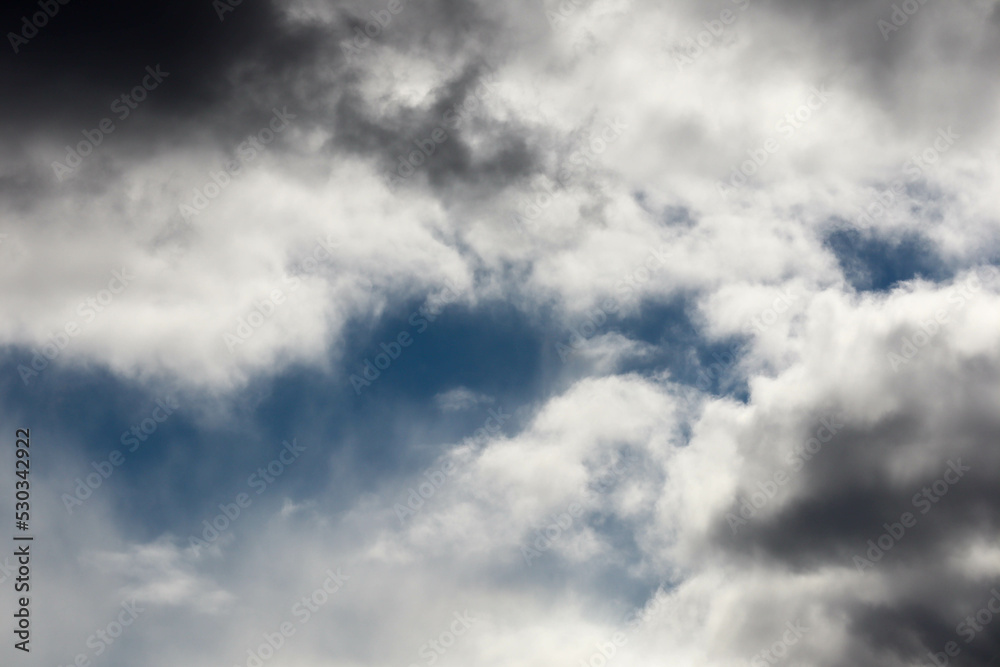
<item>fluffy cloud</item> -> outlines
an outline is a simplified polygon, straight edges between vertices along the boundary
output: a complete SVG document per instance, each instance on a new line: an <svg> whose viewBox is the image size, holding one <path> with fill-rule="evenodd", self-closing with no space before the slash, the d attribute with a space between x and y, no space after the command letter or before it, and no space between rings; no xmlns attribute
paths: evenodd
<svg viewBox="0 0 1000 667"><path fill-rule="evenodd" d="M75 421L39 429L48 444L37 483L39 545L59 544L69 556L39 549L40 606L63 611L38 617L45 661L67 665L79 652L98 659L87 639L133 597L148 610L106 650L111 664L248 664L285 621L294 629L270 664L663 664L922 665L945 659L988 666L1000 650L989 601L996 582L996 411L1000 374L997 188L997 3L688 1L459 3L299 0L293 3L180 3L169 9L64 5L0 66L11 96L0 135L0 284L9 426L39 414ZM127 397L167 387L188 411L129 463L155 523L108 491L71 516L56 500L133 409ZM274 433L299 429L314 461L272 487L209 549L191 549L186 536L233 498L222 488ZM413 325L412 312L434 326L362 395L347 380L370 351ZM2 15L15 31L37 8L11 6ZM107 391L106 416L79 407L94 391ZM153 87L147 66L168 73ZM0 491L11 497L9 462Z"/></svg>

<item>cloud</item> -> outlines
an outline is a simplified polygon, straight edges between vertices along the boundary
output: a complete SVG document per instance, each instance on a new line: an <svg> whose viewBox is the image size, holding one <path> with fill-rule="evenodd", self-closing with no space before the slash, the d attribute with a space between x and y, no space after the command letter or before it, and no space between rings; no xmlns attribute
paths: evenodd
<svg viewBox="0 0 1000 667"><path fill-rule="evenodd" d="M494 403L493 399L485 395L474 392L466 387L458 387L456 388L439 394L435 396L435 401L443 412L450 412L466 410L483 403Z"/></svg>
<svg viewBox="0 0 1000 667"><path fill-rule="evenodd" d="M109 664L245 664L286 620L294 628L274 659L302 664L663 664L916 665L951 659L988 666L1000 650L1000 625L985 613L995 586L999 348L996 76L998 3L687 1L469 3L299 0L289 3L63 4L34 24L39 2L13 3L0 16L14 38L0 71L10 98L0 136L0 336L6 370L4 424L37 430L37 526L41 585L33 600L45 661L69 664L132 596L148 606L132 632L107 647ZM309 443L310 463L281 480L211 550L190 550L184 540L288 436ZM59 496L167 391L183 407L77 514L67 515ZM348 379L402 330L420 334L376 384L355 394ZM350 578L334 593L323 587L338 567ZM11 464L4 460L0 494L13 495ZM478 619L461 635L450 627L467 613Z"/></svg>

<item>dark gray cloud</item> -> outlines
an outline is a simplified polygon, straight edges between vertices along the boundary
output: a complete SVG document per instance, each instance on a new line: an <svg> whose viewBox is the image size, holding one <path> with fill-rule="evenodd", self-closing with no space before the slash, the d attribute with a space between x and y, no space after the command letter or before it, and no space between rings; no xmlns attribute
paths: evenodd
<svg viewBox="0 0 1000 667"><path fill-rule="evenodd" d="M995 509L1000 501L1000 456L995 444L1000 438L1000 422L992 405L982 399L1000 373L996 362L983 360L973 379L964 374L935 374L935 393L919 397L911 395L911 402L863 426L835 407L811 417L798 432L796 443L804 447L819 432L825 440L831 422L837 431L807 460L795 454L768 462L772 449L767 442L747 442L747 450L760 456L758 474L748 475L735 500L715 521L710 548L724 550L735 562L765 564L799 576L844 568L888 588L887 600L872 606L847 597L816 600L830 615L847 615L851 636L843 655L829 665L926 664L928 651L941 652L946 642L955 641L963 648L957 665L992 665L1000 646L1000 624L988 624L967 643L955 629L967 615L981 609L1000 580L956 569L956 560L978 541L1000 532L1000 519ZM931 377L918 370L901 378ZM799 471L790 464L793 458L804 464ZM775 481L774 472L784 473L786 481ZM934 406L947 405L947 416ZM764 428L762 438L775 431Z"/></svg>
<svg viewBox="0 0 1000 667"><path fill-rule="evenodd" d="M334 148L375 158L394 189L414 183L428 184L437 189L452 191L458 186L490 186L502 188L538 171L540 149L533 141L539 137L525 127L492 119L483 110L488 101L500 94L489 64L472 61L460 64L462 71L433 92L434 100L423 107L407 106L388 116L376 116L349 87L335 108ZM475 158L467 136L470 130L490 138L491 154L481 158ZM347 81L356 85L357 78L352 77Z"/></svg>
<svg viewBox="0 0 1000 667"><path fill-rule="evenodd" d="M386 13L380 4L367 11L327 3L328 18L292 18L273 2L244 2L221 14L212 3L189 0L167 6L115 2L94 6L72 3L63 7L14 54L8 49L0 65L0 83L14 94L2 111L9 151L20 152L28 141L43 139L73 146L99 129L101 120L112 120L116 132L103 135L123 154L147 160L178 144L202 146L208 141L229 152L247 133L264 126L274 108L288 108L300 129L319 128L333 132L332 150L375 160L385 172L398 168L399 159L441 127L449 137L413 179L454 195L457 187L501 188L538 171L539 136L513 121L501 122L461 106L471 98L481 109L495 89L482 89L489 63L502 64L510 50L501 19L476 4L443 1L412 7L408 5L384 27L374 32L371 12ZM361 87L373 77L372 65L387 52L405 52L456 74L443 82L429 105L405 104L389 115L376 114L367 106ZM99 158L86 161L92 188L122 175L112 166L102 170ZM15 26L38 6L25 2L5 6L0 25ZM494 147L489 155L473 156L468 135L488 136ZM46 191L44 172L26 178L34 195ZM142 102L133 102L131 91L138 86ZM435 40L427 40L425 31L433 29Z"/></svg>
<svg viewBox="0 0 1000 667"><path fill-rule="evenodd" d="M186 0L176 3L70 3L64 6L14 55L8 44L0 66L0 80L6 89L12 91L11 102L4 106L4 126L24 136L40 130L51 132L85 127L110 114L111 103L144 82L151 83L146 67L158 68L167 75L142 103L143 114L153 114L168 122L201 117L232 108L233 99L245 94L248 80L272 84L295 72L315 56L323 35L308 25L291 26L270 2L247 2L224 14L221 21L212 3ZM18 2L5 4L0 24L15 31L23 16L38 12L37 2ZM124 100L115 108L130 108Z"/></svg>

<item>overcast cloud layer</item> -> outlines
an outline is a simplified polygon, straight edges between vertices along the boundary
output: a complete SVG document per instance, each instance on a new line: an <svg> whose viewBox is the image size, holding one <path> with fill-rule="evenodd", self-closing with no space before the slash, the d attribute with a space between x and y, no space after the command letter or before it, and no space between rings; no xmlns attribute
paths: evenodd
<svg viewBox="0 0 1000 667"><path fill-rule="evenodd" d="M32 652L13 648L13 550L1 553L3 665L320 667L605 665L897 667L1000 665L1000 86L1000 4L995 0L795 0L333 1L189 0L161 4L38 0L3 6L0 68L0 421L11 446L0 459L0 506L14 511L14 429L32 430Z"/></svg>

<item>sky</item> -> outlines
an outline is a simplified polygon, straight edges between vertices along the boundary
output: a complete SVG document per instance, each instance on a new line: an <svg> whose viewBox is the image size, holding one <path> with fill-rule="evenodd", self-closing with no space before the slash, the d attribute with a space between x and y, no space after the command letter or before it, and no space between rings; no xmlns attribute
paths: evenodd
<svg viewBox="0 0 1000 667"><path fill-rule="evenodd" d="M995 0L559 0L179 0L170 3L16 0L0 8L0 338L0 505L7 517L0 552L1 663L36 667L405 667L456 666L903 667L1000 665L1000 130L1000 4ZM19 589L15 539L31 535L28 589ZM30 481L29 528L13 522L20 481ZM17 476L17 451L29 447L30 475ZM29 644L13 631L28 608Z"/></svg>

